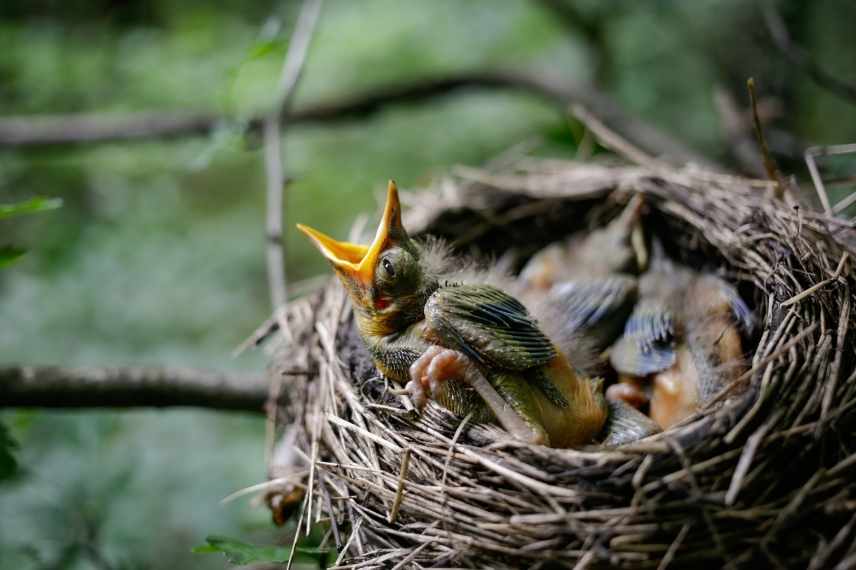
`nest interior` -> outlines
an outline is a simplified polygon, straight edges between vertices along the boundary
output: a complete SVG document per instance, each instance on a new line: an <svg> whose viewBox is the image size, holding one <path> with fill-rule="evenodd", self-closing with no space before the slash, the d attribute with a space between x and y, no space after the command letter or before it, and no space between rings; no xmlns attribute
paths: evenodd
<svg viewBox="0 0 856 570"><path fill-rule="evenodd" d="M378 375L354 329L349 303L337 282L289 306L284 317L289 325L270 364L278 445L298 449L297 455L274 451L268 475L287 492L298 481L308 489L300 513L300 524L325 520L338 553L337 567L489 567L493 568L601 566L644 567L750 564L822 567L856 565L856 441L853 437L856 408L852 302L856 285L848 260L853 249L851 230L841 222L818 213L788 195L777 199L771 183L723 175L690 166L606 164L522 159L498 172L463 169L430 192L411 194L405 206L407 227L449 239L462 253L493 254L514 251L521 260L545 244L603 219L619 208L615 195L642 192L648 205L645 226L664 241L670 255L694 267L717 272L736 284L754 309L759 325L747 354L748 372L696 415L662 434L616 449L561 450L520 444L495 427L472 424L431 405L420 417Z"/></svg>

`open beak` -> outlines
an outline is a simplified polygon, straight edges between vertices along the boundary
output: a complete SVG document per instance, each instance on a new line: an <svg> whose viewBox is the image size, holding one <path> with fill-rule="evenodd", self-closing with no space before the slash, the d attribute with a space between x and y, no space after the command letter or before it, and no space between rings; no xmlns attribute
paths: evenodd
<svg viewBox="0 0 856 570"><path fill-rule="evenodd" d="M387 199L382 219L376 233L374 240L369 246L338 241L316 230L297 223L297 228L309 237L320 251L333 265L340 272L366 286L371 285L379 256L389 245L392 240L406 236L401 220L401 211L397 188L395 181L390 181L388 185Z"/></svg>

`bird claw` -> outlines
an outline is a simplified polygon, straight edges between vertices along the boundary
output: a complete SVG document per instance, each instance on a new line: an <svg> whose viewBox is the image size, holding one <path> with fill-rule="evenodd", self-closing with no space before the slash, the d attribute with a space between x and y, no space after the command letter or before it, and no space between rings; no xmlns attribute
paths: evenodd
<svg viewBox="0 0 856 570"><path fill-rule="evenodd" d="M405 394L409 396L415 408L420 411L423 409L426 404L428 399L428 395L421 382L414 380L410 380L405 386L404 390Z"/></svg>
<svg viewBox="0 0 856 570"><path fill-rule="evenodd" d="M411 366L409 370L410 380L405 387L415 407L421 411L427 403L428 399L436 399L444 390L446 381L456 378L461 378L465 375L470 364L469 359L462 353L435 345L428 348Z"/></svg>

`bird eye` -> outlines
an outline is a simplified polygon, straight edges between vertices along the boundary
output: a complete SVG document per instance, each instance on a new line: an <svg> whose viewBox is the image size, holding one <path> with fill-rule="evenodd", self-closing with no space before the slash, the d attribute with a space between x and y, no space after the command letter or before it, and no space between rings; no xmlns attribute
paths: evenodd
<svg viewBox="0 0 856 570"><path fill-rule="evenodd" d="M390 277L394 277L395 273L392 263L387 259L382 259L382 266L385 271Z"/></svg>

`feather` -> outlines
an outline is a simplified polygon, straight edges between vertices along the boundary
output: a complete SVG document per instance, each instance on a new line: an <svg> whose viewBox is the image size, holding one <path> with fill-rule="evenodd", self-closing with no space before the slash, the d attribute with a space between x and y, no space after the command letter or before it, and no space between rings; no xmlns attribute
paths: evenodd
<svg viewBox="0 0 856 570"><path fill-rule="evenodd" d="M441 288L433 294L426 305L425 312L428 326L453 347L480 363L507 370L524 370L545 364L556 355L555 348L520 302L498 289L488 286L460 285Z"/></svg>

